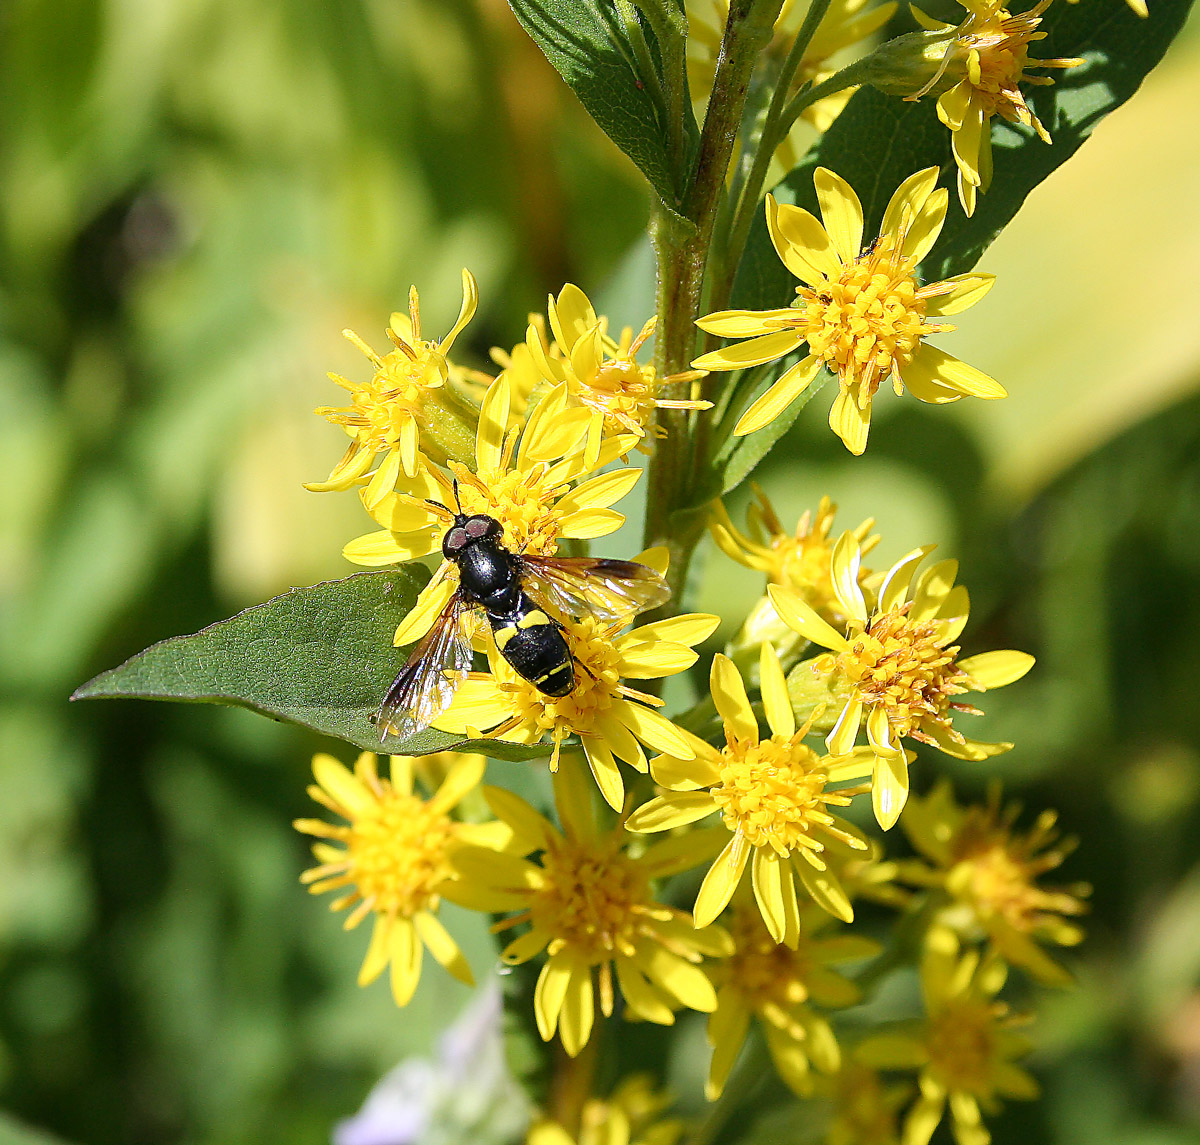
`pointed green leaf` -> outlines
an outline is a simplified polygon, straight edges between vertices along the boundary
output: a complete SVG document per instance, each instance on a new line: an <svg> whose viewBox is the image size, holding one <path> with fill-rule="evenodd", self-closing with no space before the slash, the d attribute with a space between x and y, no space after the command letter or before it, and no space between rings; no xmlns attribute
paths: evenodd
<svg viewBox="0 0 1200 1145"><path fill-rule="evenodd" d="M390 737L384 742L370 718L408 654L392 646L393 631L412 607L426 577L408 567L354 575L345 579L295 589L192 634L164 640L81 686L71 699L134 698L222 704L242 707L341 739L362 749L417 755L448 749L476 750L500 759L528 759L545 753L545 749L487 741L471 741L429 728L406 740Z"/></svg>

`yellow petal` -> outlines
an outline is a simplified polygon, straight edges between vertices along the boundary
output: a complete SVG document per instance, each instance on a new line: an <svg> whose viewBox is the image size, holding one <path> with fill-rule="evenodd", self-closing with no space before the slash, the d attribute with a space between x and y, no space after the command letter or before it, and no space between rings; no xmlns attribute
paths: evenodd
<svg viewBox="0 0 1200 1145"><path fill-rule="evenodd" d="M983 273L964 273L936 283L938 293L927 295L923 291L919 294L927 298L925 309L926 316L940 317L958 314L976 304L990 291L995 281L995 275ZM943 289L950 286L949 290Z"/></svg>
<svg viewBox="0 0 1200 1145"><path fill-rule="evenodd" d="M713 813L718 807L710 792L704 791L671 792L672 793L654 798L636 810L628 819L626 824L629 830L640 833L668 830L695 822Z"/></svg>
<svg viewBox="0 0 1200 1145"><path fill-rule="evenodd" d="M349 489L369 469L376 451L355 441L349 447L325 481L305 483L304 488L310 491L319 492Z"/></svg>
<svg viewBox="0 0 1200 1145"><path fill-rule="evenodd" d="M755 849L751 866L753 891L762 917L771 936L777 943L783 942L786 930L786 924L781 874L782 860L771 847L760 847Z"/></svg>
<svg viewBox="0 0 1200 1145"><path fill-rule="evenodd" d="M549 298L547 310L553 333L563 351L568 353L578 340L596 326L598 321L596 313L585 292L573 283L567 283L563 287L557 300Z"/></svg>
<svg viewBox="0 0 1200 1145"><path fill-rule="evenodd" d="M861 546L853 530L845 530L836 542L831 555L831 576L836 597L849 617L865 626L867 618L866 606L859 580L861 564Z"/></svg>
<svg viewBox="0 0 1200 1145"><path fill-rule="evenodd" d="M656 944L638 962L651 981L685 1007L702 1012L712 1012L716 1007L716 995L711 981L702 969L677 955Z"/></svg>
<svg viewBox="0 0 1200 1145"><path fill-rule="evenodd" d="M836 279L841 271L841 264L828 234L815 217L809 211L787 204L779 204L772 194L766 196L766 211L768 230L778 255L790 272L809 285L816 285L827 279Z"/></svg>
<svg viewBox="0 0 1200 1145"><path fill-rule="evenodd" d="M695 368L721 371L741 369L775 360L784 356L794 350L805 341L804 334L794 329L785 329L750 339L701 356L692 363Z"/></svg>
<svg viewBox="0 0 1200 1145"><path fill-rule="evenodd" d="M685 760L693 755L693 749L681 730L655 710L640 704L627 701L621 701L613 706L613 712L641 741L654 750L668 754Z"/></svg>
<svg viewBox="0 0 1200 1145"><path fill-rule="evenodd" d="M617 530L625 521L624 515L610 508L586 508L567 514L560 519L559 527L560 535L567 538L582 539L591 539L607 535Z"/></svg>
<svg viewBox="0 0 1200 1145"><path fill-rule="evenodd" d="M878 609L880 613L889 612L899 607L905 601L916 565L932 550L933 546L922 546L902 556L888 571L878 591Z"/></svg>
<svg viewBox="0 0 1200 1145"><path fill-rule="evenodd" d="M815 379L821 368L821 360L810 355L788 369L744 413L735 427L734 434L739 436L746 435L764 427L781 414Z"/></svg>
<svg viewBox="0 0 1200 1145"><path fill-rule="evenodd" d="M816 613L814 609L795 593L776 585L769 585L768 592L772 605L780 618L792 629L814 643L838 652L844 651L848 646L847 640Z"/></svg>
<svg viewBox="0 0 1200 1145"><path fill-rule="evenodd" d="M624 799L624 787L620 769L612 753L602 739L591 736L583 736L581 741L591 772L600 791L606 802L617 812L621 811Z"/></svg>
<svg viewBox="0 0 1200 1145"><path fill-rule="evenodd" d="M631 491L644 471L636 468L624 468L595 477L581 483L557 502L556 509L562 513L570 513L579 510L611 506Z"/></svg>
<svg viewBox="0 0 1200 1145"><path fill-rule="evenodd" d="M958 661L958 666L970 675L981 690L1005 686L1019 680L1031 669L1035 662L1034 657L1026 653L1014 650L1004 650L984 653Z"/></svg>
<svg viewBox="0 0 1200 1145"><path fill-rule="evenodd" d="M731 660L717 652L712 662L710 673L710 688L715 705L724 722L727 731L743 742L757 743L759 738L757 721L751 708L741 676Z"/></svg>
<svg viewBox="0 0 1200 1145"><path fill-rule="evenodd" d="M718 992L718 1004L708 1021L707 1036L713 1051L705 1092L708 1101L715 1101L720 1095L730 1072L740 1052L749 1028L750 1013L732 989L725 988Z"/></svg>
<svg viewBox="0 0 1200 1145"><path fill-rule="evenodd" d="M745 310L731 310L716 312L695 320L696 325L707 332L726 338L745 338L777 331L781 322L792 323L797 319L797 310L790 308L763 311Z"/></svg>
<svg viewBox="0 0 1200 1145"><path fill-rule="evenodd" d="M860 201L853 189L846 181L832 171L823 167L817 167L814 174L814 182L825 230L838 256L843 263L851 262L859 256L862 247L863 213Z"/></svg>
<svg viewBox="0 0 1200 1145"><path fill-rule="evenodd" d="M463 268L461 273L462 283L462 302L459 314L453 327L445 337L439 342L439 351L443 354L448 354L458 335L469 322L476 312L478 301L478 288L476 280L469 270Z"/></svg>
<svg viewBox="0 0 1200 1145"><path fill-rule="evenodd" d="M926 200L906 231L901 253L918 263L925 258L934 245L944 224L948 202L948 193L943 187L932 192Z"/></svg>
<svg viewBox="0 0 1200 1145"><path fill-rule="evenodd" d="M411 560L410 550L398 544L393 534L386 529L361 536L347 543L343 549L343 557L354 563L370 567L376 567Z"/></svg>
<svg viewBox="0 0 1200 1145"><path fill-rule="evenodd" d="M357 985L363 987L375 981L387 966L390 958L391 948L390 932L393 921L386 915L377 915L368 949L357 978Z"/></svg>
<svg viewBox="0 0 1200 1145"><path fill-rule="evenodd" d="M826 745L831 755L840 757L850 754L859 731L864 707L861 699L851 699L843 708L834 726L826 737Z"/></svg>
<svg viewBox="0 0 1200 1145"><path fill-rule="evenodd" d="M1006 397L1008 392L997 382L985 373L928 343L922 343L918 353L905 369L905 376L912 372L914 366L934 382L965 395L990 400Z"/></svg>
<svg viewBox="0 0 1200 1145"><path fill-rule="evenodd" d="M554 1036L570 979L572 967L569 959L556 955L548 959L541 971L535 989L534 1007L537 1026L543 1040L548 1041Z"/></svg>
<svg viewBox="0 0 1200 1145"><path fill-rule="evenodd" d="M865 450L870 426L870 403L865 410L860 408L852 393L846 390L841 390L834 401L829 414L829 425L840 438L851 453L859 457Z"/></svg>
<svg viewBox="0 0 1200 1145"><path fill-rule="evenodd" d="M770 643L763 642L760 652L760 670L761 692L768 723L774 734L785 738L793 735L796 728L795 717L779 657Z"/></svg>
<svg viewBox="0 0 1200 1145"><path fill-rule="evenodd" d="M486 766L486 758L476 753L465 753L456 755L445 777L434 796L429 800L428 805L431 810L446 812L452 809L471 791L478 786L483 777Z"/></svg>
<svg viewBox="0 0 1200 1145"><path fill-rule="evenodd" d="M558 769L553 776L553 787L556 811L565 832L576 841L592 840L598 836L592 806L592 793L581 761L576 751L567 751L562 754Z"/></svg>
<svg viewBox="0 0 1200 1145"><path fill-rule="evenodd" d="M476 439L476 458L479 471L498 469L508 424L510 405L510 385L507 377L503 373L489 385L481 404Z"/></svg>
<svg viewBox="0 0 1200 1145"><path fill-rule="evenodd" d="M696 928L710 925L724 909L730 900L740 880L752 849L742 834L736 834L711 866L700 887L693 911Z"/></svg>
<svg viewBox="0 0 1200 1145"><path fill-rule="evenodd" d="M313 757L312 770L317 782L339 807L349 814L344 817L352 819L372 813L379 803L369 788L334 757L325 753L319 753Z"/></svg>
<svg viewBox="0 0 1200 1145"><path fill-rule="evenodd" d="M618 956L615 960L620 989L631 1010L645 1020L664 1025L674 1024L674 1014L670 1007L630 958Z"/></svg>
<svg viewBox="0 0 1200 1145"><path fill-rule="evenodd" d="M903 752L896 754L876 755L872 785L872 804L876 819L884 830L890 829L898 819L907 799L909 788L908 766L907 755Z"/></svg>
<svg viewBox="0 0 1200 1145"><path fill-rule="evenodd" d="M545 849L562 838L550 822L519 796L505 789L488 785L483 788L483 794L491 811L509 826L513 833L515 847L523 853Z"/></svg>
<svg viewBox="0 0 1200 1145"><path fill-rule="evenodd" d="M589 1039L593 1024L595 1011L593 985L590 967L585 964L576 963L573 968L564 996L559 1018L559 1033L565 1050L569 1056L574 1057L583 1049Z"/></svg>
<svg viewBox="0 0 1200 1145"><path fill-rule="evenodd" d="M389 493L393 491L401 471L401 457L398 449L393 448L385 454L382 462L363 492L363 500L369 512Z"/></svg>
<svg viewBox="0 0 1200 1145"><path fill-rule="evenodd" d="M436 961L441 965L454 977L468 986L474 986L474 980L469 964L458 945L438 919L428 911L419 911L414 920L418 934Z"/></svg>
<svg viewBox="0 0 1200 1145"><path fill-rule="evenodd" d="M917 172L905 180L892 195L884 214L880 229L881 234L898 232L905 223L914 220L919 214L926 201L933 192L937 182L938 167L930 167Z"/></svg>
<svg viewBox="0 0 1200 1145"><path fill-rule="evenodd" d="M407 919L400 918L395 921L391 929L390 985L394 1000L398 1006L406 1006L411 999L419 980L424 946L419 940L412 922Z"/></svg>
<svg viewBox="0 0 1200 1145"><path fill-rule="evenodd" d="M828 871L818 871L807 861L802 858L795 858L793 862L793 867L813 900L828 913L850 924L853 920L853 910L848 897L838 880Z"/></svg>
<svg viewBox="0 0 1200 1145"><path fill-rule="evenodd" d="M418 640L426 634L457 588L455 581L448 576L428 583L418 596L413 608L401 622L394 633L394 645L400 647Z"/></svg>
<svg viewBox="0 0 1200 1145"><path fill-rule="evenodd" d="M692 646L701 643L714 633L719 626L721 618L713 614L701 613L687 613L641 626L617 641L616 646L620 651L637 644L664 641Z"/></svg>

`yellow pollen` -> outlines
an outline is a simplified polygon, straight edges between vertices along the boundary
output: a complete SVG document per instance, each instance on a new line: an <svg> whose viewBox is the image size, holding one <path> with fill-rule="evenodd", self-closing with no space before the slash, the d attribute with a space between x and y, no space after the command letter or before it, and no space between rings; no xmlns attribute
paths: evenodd
<svg viewBox="0 0 1200 1145"><path fill-rule="evenodd" d="M882 236L873 249L843 265L838 279L819 288L797 287L799 316L788 323L803 331L811 353L821 359L846 384L863 383L864 391L859 401L869 398L894 369L901 373L918 351L923 335L937 328L924 323L925 301L918 296L914 259L904 257L899 250L900 237L890 233Z"/></svg>
<svg viewBox="0 0 1200 1145"><path fill-rule="evenodd" d="M355 820L344 836L347 847L348 876L357 886L358 895L379 913L407 917L425 909L450 872L446 857L453 830L453 823L444 813L433 811L422 799L399 794L386 788L375 809Z"/></svg>
<svg viewBox="0 0 1200 1145"><path fill-rule="evenodd" d="M567 947L594 963L608 960L617 954L632 956L641 933L641 908L649 899L649 884L643 871L621 852L618 840L614 838L580 844L566 841L547 850L543 862L545 881L530 902L530 916L534 928L554 935L550 952Z"/></svg>
<svg viewBox="0 0 1200 1145"><path fill-rule="evenodd" d="M609 709L620 695L620 656L613 645L610 631L590 617L577 621L566 621L567 641L575 660L575 688L566 696L558 698L547 696L530 683L520 679L507 686L512 694L515 714L545 730L560 728L567 731L586 734L592 731L597 716Z"/></svg>
<svg viewBox="0 0 1200 1145"><path fill-rule="evenodd" d="M504 541L510 548L533 555L551 555L556 551L562 516L554 508L554 502L564 491L563 487L549 484L545 477L546 467L541 465L524 472L518 469L485 472L476 475L457 463L452 463L451 468L459 480L459 497L463 511L468 514L479 513L494 517L504 526Z"/></svg>
<svg viewBox="0 0 1200 1145"><path fill-rule="evenodd" d="M967 676L956 664L957 645L944 649L939 642L941 627L933 621L910 621L906 606L875 616L866 630L852 637L849 648L835 657L833 669L853 686L856 697L869 707L882 706L897 737L921 732L929 724L939 724L951 731L946 712L953 696L969 690L964 686Z"/></svg>
<svg viewBox="0 0 1200 1145"><path fill-rule="evenodd" d="M820 851L823 845L813 839L813 829L828 825L829 817L823 808L832 800L824 794L827 776L816 753L802 742L801 734L787 738L774 736L755 745L731 744L723 749L719 783L710 790L721 808L725 824L731 831L741 832L752 846L772 846L777 853L784 855L801 846Z"/></svg>
<svg viewBox="0 0 1200 1145"><path fill-rule="evenodd" d="M978 998L965 997L950 1000L930 1018L928 1040L930 1067L950 1090L966 1091L983 1097L992 1091L991 1066L997 1058L995 1026L1004 1009L1001 1004L988 1002Z"/></svg>
<svg viewBox="0 0 1200 1145"><path fill-rule="evenodd" d="M653 367L641 366L631 358L606 358L584 384L585 390L578 395L581 401L603 413L613 426L640 432L648 412L653 409Z"/></svg>

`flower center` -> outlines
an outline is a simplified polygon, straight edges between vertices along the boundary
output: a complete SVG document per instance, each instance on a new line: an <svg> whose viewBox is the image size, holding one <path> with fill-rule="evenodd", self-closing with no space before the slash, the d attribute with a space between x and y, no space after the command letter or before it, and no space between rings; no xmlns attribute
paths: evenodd
<svg viewBox="0 0 1200 1145"><path fill-rule="evenodd" d="M710 792L721 807L725 825L733 832L741 832L753 847L769 845L782 856L800 847L819 852L824 845L813 838L814 828L827 826L832 820L823 808L828 801L823 792L828 778L816 753L804 744L799 734L786 739L777 735L754 745L732 744L723 749L719 783Z"/></svg>
<svg viewBox="0 0 1200 1145"><path fill-rule="evenodd" d="M511 549L536 555L552 555L556 550L561 518L554 508L554 502L564 491L564 487L552 485L546 480L546 466L538 465L527 471L508 469L485 471L477 476L456 462L450 465L459 481L459 498L463 513L491 515L504 526L504 542Z"/></svg>
<svg viewBox="0 0 1200 1145"><path fill-rule="evenodd" d="M948 1089L964 1091L983 1096L991 1093L990 1067L996 1056L995 1031L996 1005L977 998L965 997L948 1001L930 1021L928 1047L931 1068L939 1075Z"/></svg>
<svg viewBox="0 0 1200 1145"><path fill-rule="evenodd" d="M403 424L419 414L429 390L443 385L448 373L446 360L431 343L418 342L411 356L398 348L379 359L375 373L368 382L352 385L350 407L322 407L317 412L332 422L357 429L360 441L380 451L398 446Z"/></svg>
<svg viewBox="0 0 1200 1145"><path fill-rule="evenodd" d="M357 885L360 897L380 913L409 918L426 907L451 871L445 858L455 825L445 814L430 810L429 805L417 797L398 794L387 787L374 811L356 819L345 835L350 875Z"/></svg>
<svg viewBox="0 0 1200 1145"><path fill-rule="evenodd" d="M613 839L606 843L590 840L584 845L567 841L548 850L543 858L544 885L536 892L530 904L532 926L555 935L548 949L551 955L568 946L594 963L609 960L616 954L632 956L640 933L642 908L649 898L649 886L643 871L620 850L619 840Z"/></svg>
<svg viewBox="0 0 1200 1145"><path fill-rule="evenodd" d="M584 385L584 392L578 395L581 402L603 412L616 427L641 429L648 410L653 409L653 367L643 366L628 357L605 358Z"/></svg>
<svg viewBox="0 0 1200 1145"><path fill-rule="evenodd" d="M591 617L578 621L566 619L567 640L576 664L575 686L567 696L556 698L542 693L531 683L519 678L508 686L513 695L514 711L524 721L533 722L544 731L557 728L580 734L592 733L597 717L609 709L620 694L620 656L613 644L610 632Z"/></svg>
<svg viewBox="0 0 1200 1145"><path fill-rule="evenodd" d="M850 647L836 656L833 669L853 686L856 696L870 707L882 706L886 710L888 722L898 736L910 735L927 723L946 723L945 714L953 696L968 690L963 685L967 675L954 663L958 647L943 648L940 642L942 627L934 621L911 621L906 615L906 608L902 607L874 617L868 628L851 639Z"/></svg>
<svg viewBox="0 0 1200 1145"><path fill-rule="evenodd" d="M747 1001L752 1008L759 1009L769 1005L787 1008L807 1001L808 993L805 981L813 967L805 936L801 934L796 951L774 940L767 931L758 913L739 909L735 913L731 929L736 949L727 962L727 980Z"/></svg>
<svg viewBox="0 0 1200 1145"><path fill-rule="evenodd" d="M811 353L819 358L844 381L862 382L868 398L880 384L894 369L902 371L918 351L924 328L925 301L917 296L918 288L913 272L913 261L900 255L897 236L890 234L883 236L872 250L843 265L839 278L816 289L797 287L799 319L795 324L804 332Z"/></svg>
<svg viewBox="0 0 1200 1145"><path fill-rule="evenodd" d="M983 109L985 115L998 114L1009 120L1026 120L1029 113L1019 87L1022 80L1028 79L1024 70L1029 61L1027 49L1040 18L1012 17L1001 8L990 20L961 38L960 47L968 52L967 77L974 90L973 98Z"/></svg>

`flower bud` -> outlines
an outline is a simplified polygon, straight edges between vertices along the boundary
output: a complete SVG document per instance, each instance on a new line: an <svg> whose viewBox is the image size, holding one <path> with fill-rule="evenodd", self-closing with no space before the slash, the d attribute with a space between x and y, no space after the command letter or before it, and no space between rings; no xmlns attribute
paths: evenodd
<svg viewBox="0 0 1200 1145"><path fill-rule="evenodd" d="M965 54L954 52L953 46L957 28L934 31L930 30L908 33L885 42L860 63L862 81L889 95L914 98L928 94L939 94L960 81L965 73Z"/></svg>

